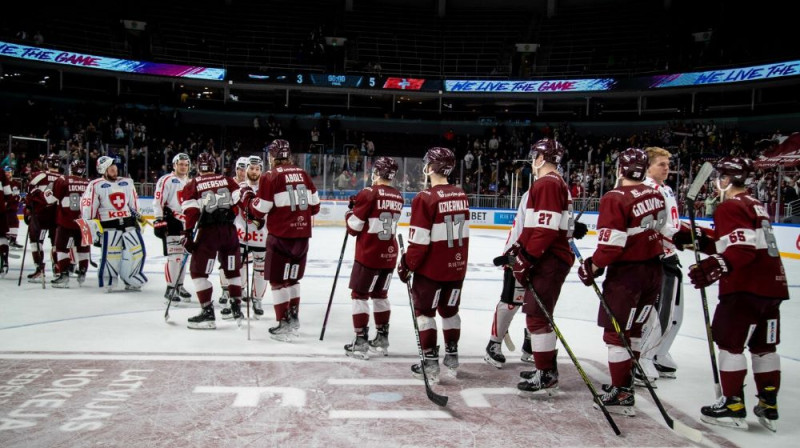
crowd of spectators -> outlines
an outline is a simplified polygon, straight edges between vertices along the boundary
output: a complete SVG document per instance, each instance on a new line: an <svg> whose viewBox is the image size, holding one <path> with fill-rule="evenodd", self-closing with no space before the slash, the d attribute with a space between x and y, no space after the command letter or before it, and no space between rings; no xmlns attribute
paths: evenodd
<svg viewBox="0 0 800 448"><path fill-rule="evenodd" d="M102 154L115 156L122 171L139 183L151 184L171 169L170 162L175 153L186 152L193 158L203 151L213 154L229 174L238 156L259 153L275 138L289 138L297 152L313 153L306 166L312 176L322 176L321 152L336 156L325 169L331 192L358 189L365 184L369 158L380 154L381 134L343 128L334 120L324 117L310 130L298 130L296 123L284 123L272 116L254 118L252 133L242 128L219 135L215 128L182 124L176 114L116 107L100 113L71 109L58 112L53 110L47 119L30 129L29 136L50 139L50 152L59 152L65 164L76 157L87 161L90 176L96 175L95 162ZM538 127L489 126L482 135L459 135L451 129L438 138L439 144L453 148L459 160L454 178L468 194L507 197L514 192L523 192L528 188L531 177L528 149L533 142L545 136L557 138L567 150L562 167L573 196L593 208L603 192L610 190L616 181L614 167L618 153L628 147L662 146L674 154L669 182L678 195L680 205L685 206L685 195L693 174L703 162L727 155L739 155L755 158L764 147L759 141L781 140L780 131L769 135L750 135L734 127L720 126L710 121L672 121L655 130L636 133L597 134L580 131L568 123ZM788 170L780 180L777 169L756 172L748 182L753 194L767 205L773 215L778 208L777 203L786 204L798 199L798 173ZM13 140L11 150L0 163L13 167L16 176L24 178L33 170L33 160L46 151L42 145L23 140ZM405 191L417 191L424 186L421 161L414 158L398 178L398 186ZM696 204L698 217L713 212L713 189L703 190Z"/></svg>

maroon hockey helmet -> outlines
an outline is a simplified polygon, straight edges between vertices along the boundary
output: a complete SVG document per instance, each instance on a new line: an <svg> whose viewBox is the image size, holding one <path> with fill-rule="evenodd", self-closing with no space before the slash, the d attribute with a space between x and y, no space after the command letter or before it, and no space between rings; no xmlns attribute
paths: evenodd
<svg viewBox="0 0 800 448"><path fill-rule="evenodd" d="M563 157L565 150L561 143L553 139L544 138L531 145L529 154L531 161L535 161L537 157L541 154L546 162L552 163L556 165L559 165Z"/></svg>
<svg viewBox="0 0 800 448"><path fill-rule="evenodd" d="M378 158L373 165L373 174L377 175L384 179L389 180L393 180L395 175L398 170L398 165L394 159L390 157L383 156Z"/></svg>
<svg viewBox="0 0 800 448"><path fill-rule="evenodd" d="M451 173L455 166L455 155L450 149L442 147L433 147L428 150L423 159L424 164L429 165L432 172L445 176L447 176Z"/></svg>
<svg viewBox="0 0 800 448"><path fill-rule="evenodd" d="M53 169L59 169L61 166L61 160L60 156L56 153L50 153L46 158L46 163L48 168Z"/></svg>
<svg viewBox="0 0 800 448"><path fill-rule="evenodd" d="M644 181L649 164L649 160L647 155L641 148L628 148L618 155L618 160L619 168L622 176L631 180L640 181Z"/></svg>
<svg viewBox="0 0 800 448"><path fill-rule="evenodd" d="M83 176L86 171L86 165L84 161L79 159L74 159L70 164L70 174L76 176Z"/></svg>
<svg viewBox="0 0 800 448"><path fill-rule="evenodd" d="M743 186L746 179L750 173L754 172L754 166L751 159L740 157L729 157L720 158L714 165L720 176L724 175L729 176L732 184Z"/></svg>
<svg viewBox="0 0 800 448"><path fill-rule="evenodd" d="M216 172L217 167L217 163L216 159L213 155L206 152L203 152L198 155L196 163L199 172L204 172L202 173L211 172Z"/></svg>
<svg viewBox="0 0 800 448"><path fill-rule="evenodd" d="M268 146L268 150L269 156L275 159L287 159L291 156L291 152L290 145L288 141L283 139L276 139Z"/></svg>

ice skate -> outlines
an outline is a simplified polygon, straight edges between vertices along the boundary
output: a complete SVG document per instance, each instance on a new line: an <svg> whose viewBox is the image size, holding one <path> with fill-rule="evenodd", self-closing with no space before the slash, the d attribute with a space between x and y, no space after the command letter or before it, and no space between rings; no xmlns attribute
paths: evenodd
<svg viewBox="0 0 800 448"><path fill-rule="evenodd" d="M344 345L345 354L349 357L352 357L358 359L369 360L369 353L368 355L369 348L369 343L364 335L367 334L368 330L366 327L364 333L360 335L356 335L353 341L349 344Z"/></svg>
<svg viewBox="0 0 800 448"><path fill-rule="evenodd" d="M500 369L502 368L506 361L506 359L502 352L501 342L495 342L490 340L486 347L486 351L484 359L488 364Z"/></svg>
<svg viewBox="0 0 800 448"><path fill-rule="evenodd" d="M753 410L754 414L758 417L759 421L764 427L773 432L776 432L777 428L778 413L777 402L777 392L776 388L772 386L768 386L758 394L759 401Z"/></svg>
<svg viewBox="0 0 800 448"><path fill-rule="evenodd" d="M7 276L9 269L8 254L0 254L0 278L4 278Z"/></svg>
<svg viewBox="0 0 800 448"><path fill-rule="evenodd" d="M383 354L383 356L388 356L388 352L389 342L388 338L389 324L384 324L386 325L378 326L377 331L375 338L369 341L369 351L376 353Z"/></svg>
<svg viewBox="0 0 800 448"><path fill-rule="evenodd" d="M648 380L652 388L657 389L656 381L659 376L659 374L654 365L652 360L645 358L639 358L639 364L645 372L647 380ZM639 387L646 387L645 377L643 377L640 370L634 365L633 370L634 386Z"/></svg>
<svg viewBox="0 0 800 448"><path fill-rule="evenodd" d="M425 375L427 375L429 383L433 384L439 382L440 369L438 359L439 346L434 349L430 349L424 353L424 367ZM423 379L423 364L419 362L411 366L412 375L418 379Z"/></svg>
<svg viewBox="0 0 800 448"><path fill-rule="evenodd" d="M231 299L229 302L229 307L224 308L221 312L221 316L223 320L235 319L237 324L241 326L241 322L244 316L241 310L241 303L239 299Z"/></svg>
<svg viewBox="0 0 800 448"><path fill-rule="evenodd" d="M227 287L222 287L222 293L219 299L218 300L219 305L223 306L227 306L228 302L230 298Z"/></svg>
<svg viewBox="0 0 800 448"><path fill-rule="evenodd" d="M196 316L189 318L188 321L187 327L191 329L216 329L215 319L215 315L214 310L212 305L209 305L202 308L201 312Z"/></svg>
<svg viewBox="0 0 800 448"><path fill-rule="evenodd" d="M299 311L299 305L293 305L289 307L287 315L290 326L292 330L296 333L300 327L300 323L298 315Z"/></svg>
<svg viewBox="0 0 800 448"><path fill-rule="evenodd" d="M701 407L701 422L745 430L749 427L746 421L746 410L744 401L739 397L734 396L728 397L722 396L714 405Z"/></svg>
<svg viewBox="0 0 800 448"><path fill-rule="evenodd" d="M524 380L518 383L517 387L520 391L520 395L527 396L532 396L543 395L552 396L556 395L559 389L558 384L558 373L556 369L550 370L534 370L532 375Z"/></svg>
<svg viewBox="0 0 800 448"><path fill-rule="evenodd" d="M164 296L165 300L165 303L171 300L173 304L178 304L181 300L177 293L175 292L175 288L171 286L167 286Z"/></svg>
<svg viewBox="0 0 800 448"><path fill-rule="evenodd" d="M41 278L45 276L44 266L40 264L35 271L27 276L29 283L40 283L44 280Z"/></svg>
<svg viewBox="0 0 800 448"><path fill-rule="evenodd" d="M524 329L524 338L523 345L521 349L521 358L520 358L522 362L530 363L534 363L534 360L532 352L531 341L530 334L526 327Z"/></svg>
<svg viewBox="0 0 800 448"><path fill-rule="evenodd" d="M87 270L86 268L79 268L77 275L77 281L80 287L85 282Z"/></svg>
<svg viewBox="0 0 800 448"><path fill-rule="evenodd" d="M285 342L291 342L297 335L291 327L291 325L288 319L283 319L279 321L277 326L268 329L270 338L278 341Z"/></svg>
<svg viewBox="0 0 800 448"><path fill-rule="evenodd" d="M21 250L23 249L23 245L18 244L16 240L10 240L9 243L9 248L13 250Z"/></svg>
<svg viewBox="0 0 800 448"><path fill-rule="evenodd" d="M192 294L185 289L183 285L178 285L178 295L182 298L184 302L190 302L191 300Z"/></svg>
<svg viewBox="0 0 800 448"><path fill-rule="evenodd" d="M659 375L659 378L665 378L672 379L676 378L677 367L670 354L666 354L664 355L656 355L654 359L654 365Z"/></svg>
<svg viewBox="0 0 800 448"><path fill-rule="evenodd" d="M54 279L50 282L51 286L55 288L69 288L69 274L66 272L61 273Z"/></svg>
<svg viewBox="0 0 800 448"><path fill-rule="evenodd" d="M137 292L141 291L142 286L136 286L128 284L126 284L124 290L126 292Z"/></svg>
<svg viewBox="0 0 800 448"><path fill-rule="evenodd" d="M257 318L263 315L264 311L262 305L262 299L258 298L253 298L252 300L252 304L253 312L256 317Z"/></svg>
<svg viewBox="0 0 800 448"><path fill-rule="evenodd" d="M448 373L451 377L456 378L457 376L457 371L459 364L457 342L451 342L446 344L445 351L445 356L443 361L443 365L448 368Z"/></svg>
<svg viewBox="0 0 800 448"><path fill-rule="evenodd" d="M635 397L633 387L618 387L610 385L603 385L602 389L605 393L600 396L600 399L608 411L608 412L632 417L636 415L635 406ZM593 405L595 409L600 409L596 403Z"/></svg>

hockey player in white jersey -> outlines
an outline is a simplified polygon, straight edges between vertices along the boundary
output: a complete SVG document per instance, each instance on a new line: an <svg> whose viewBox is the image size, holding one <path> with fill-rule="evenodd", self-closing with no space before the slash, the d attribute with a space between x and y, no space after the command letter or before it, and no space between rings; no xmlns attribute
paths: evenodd
<svg viewBox="0 0 800 448"><path fill-rule="evenodd" d="M191 294L183 288L186 269L181 270L183 259L186 254L185 249L181 243L182 234L185 223L185 218L181 211L182 193L183 187L189 179L188 174L190 167L190 156L185 153L179 153L172 158L173 172L160 177L156 184L153 203L155 221L153 226L155 235L163 241L164 254L167 258L164 270L167 286L164 297L168 300L178 301L182 298L187 301L191 298Z"/></svg>
<svg viewBox="0 0 800 448"><path fill-rule="evenodd" d="M97 159L97 172L102 176L90 182L81 200L81 213L84 220L93 224L95 228L95 241L100 241L102 245L102 257L98 272L99 287L108 287L109 292L113 291L117 278L125 284L125 291L139 291L148 280L143 271L146 254L145 247L137 220L139 213L138 197L132 179L118 176L118 170L112 157L103 156Z"/></svg>
<svg viewBox="0 0 800 448"><path fill-rule="evenodd" d="M267 281L264 277L265 254L266 248L267 231L264 218L259 220L249 216L247 210L238 210L234 223L237 231L242 255L242 262L241 275L243 279L248 279L244 284L250 283L250 292L245 291L247 298L253 300L253 312L257 317L263 315L262 299L267 289ZM259 186L259 182L263 168L263 161L259 156L241 157L237 162L237 179L241 164L245 164L245 180L239 183L241 187L249 187L257 194ZM221 311L222 319L230 319L232 315L229 305ZM253 270L248 278L248 265ZM245 259L245 247L248 255Z"/></svg>
<svg viewBox="0 0 800 448"><path fill-rule="evenodd" d="M680 220L675 193L665 182L669 174L670 152L660 147L650 147L645 149L650 161L645 184L659 191L665 199L666 223L661 229L664 256L662 260L664 271L661 296L655 307L655 313L651 312L642 330L640 363L651 383L658 378L675 378L677 366L669 352L670 348L680 328L683 318L682 274L677 251L682 250L685 243L691 243L691 227ZM637 385L645 385L637 372L635 380ZM709 238L702 233L698 238L701 243Z"/></svg>

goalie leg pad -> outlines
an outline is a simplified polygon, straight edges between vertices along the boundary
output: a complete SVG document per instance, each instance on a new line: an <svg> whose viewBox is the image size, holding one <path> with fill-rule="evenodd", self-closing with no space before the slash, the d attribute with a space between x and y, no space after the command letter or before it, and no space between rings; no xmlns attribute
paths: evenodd
<svg viewBox="0 0 800 448"><path fill-rule="evenodd" d="M138 228L129 228L122 234L122 241L123 245L120 268L119 272L120 278L126 285L137 286L141 286L148 281L143 271L146 256L146 252L144 243Z"/></svg>
<svg viewBox="0 0 800 448"><path fill-rule="evenodd" d="M103 232L102 237L102 249L101 262L98 269L98 281L100 287L112 287L119 275L122 258L123 244L122 239L123 231L115 229L110 229Z"/></svg>

